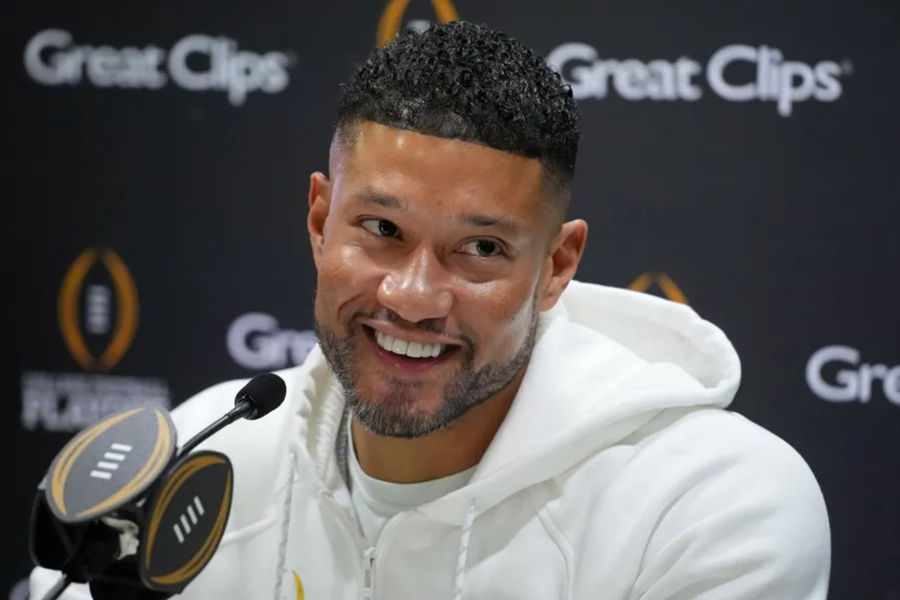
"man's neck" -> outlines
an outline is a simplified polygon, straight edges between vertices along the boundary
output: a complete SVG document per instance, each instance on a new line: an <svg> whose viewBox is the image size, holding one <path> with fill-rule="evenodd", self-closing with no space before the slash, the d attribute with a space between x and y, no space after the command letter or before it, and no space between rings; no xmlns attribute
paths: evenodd
<svg viewBox="0 0 900 600"><path fill-rule="evenodd" d="M355 418L351 418L351 431L358 460L364 472L375 479L397 483L414 483L436 479L454 474L478 464L503 421L517 392L524 374L524 370L507 387L484 402L473 407L462 416L438 431L415 438L401 438L378 435L366 430Z"/></svg>

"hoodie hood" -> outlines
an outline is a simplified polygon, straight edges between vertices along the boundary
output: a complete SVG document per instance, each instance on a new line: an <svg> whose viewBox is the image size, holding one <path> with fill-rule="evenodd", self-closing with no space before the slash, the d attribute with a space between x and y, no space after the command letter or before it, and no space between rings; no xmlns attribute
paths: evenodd
<svg viewBox="0 0 900 600"><path fill-rule="evenodd" d="M467 486L419 508L426 515L449 524L460 525L475 512L475 517L523 488L556 476L581 461L635 433L659 415L669 409L722 408L731 403L740 381L740 362L732 345L720 329L699 317L690 307L643 293L572 281L554 308L541 314L537 340L528 368L512 407Z"/></svg>
<svg viewBox="0 0 900 600"><path fill-rule="evenodd" d="M734 348L720 329L699 317L690 307L646 294L623 289L572 281L554 308L540 314L535 346L513 405L467 485L417 509L429 517L459 527L520 490L563 473L581 461L629 437L665 411L727 406L732 400L740 382L740 363ZM345 409L341 387L317 346L293 384L299 426L298 440L303 440L323 485L340 496L342 479L334 459L335 437Z"/></svg>

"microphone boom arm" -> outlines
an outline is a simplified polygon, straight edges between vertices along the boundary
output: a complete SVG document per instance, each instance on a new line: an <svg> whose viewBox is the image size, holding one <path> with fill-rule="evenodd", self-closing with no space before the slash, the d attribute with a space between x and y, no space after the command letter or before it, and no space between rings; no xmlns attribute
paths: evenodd
<svg viewBox="0 0 900 600"><path fill-rule="evenodd" d="M218 431L233 422L252 414L255 410L254 406L246 400L241 400L234 408L214 422L199 432L187 441L177 452L177 458L180 458L188 453L205 440Z"/></svg>

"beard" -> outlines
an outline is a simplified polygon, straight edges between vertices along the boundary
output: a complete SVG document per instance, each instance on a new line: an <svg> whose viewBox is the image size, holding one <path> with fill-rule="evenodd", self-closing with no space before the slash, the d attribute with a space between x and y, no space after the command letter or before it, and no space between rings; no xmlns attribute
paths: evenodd
<svg viewBox="0 0 900 600"><path fill-rule="evenodd" d="M415 438L441 429L460 417L473 407L484 402L508 386L528 363L535 343L538 320L536 297L532 303L528 335L519 349L505 362L490 363L476 370L474 366L475 347L469 338L463 337L468 342L462 347L463 361L457 373L451 375L441 391L440 406L433 412L423 411L414 405L415 394L423 387L419 383L404 381L389 375L381 375L391 389L381 398L364 397L359 386L358 362L356 356L360 335L354 335L354 320L369 315L357 314L350 319L350 332L344 339L325 328L316 318L315 329L323 354L343 387L347 407L364 428L378 435L405 438Z"/></svg>

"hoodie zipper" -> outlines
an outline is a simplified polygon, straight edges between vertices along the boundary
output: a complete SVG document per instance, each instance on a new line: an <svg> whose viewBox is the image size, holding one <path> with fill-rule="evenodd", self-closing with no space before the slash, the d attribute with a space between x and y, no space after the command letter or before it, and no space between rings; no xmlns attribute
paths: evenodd
<svg viewBox="0 0 900 600"><path fill-rule="evenodd" d="M376 598L375 591L375 585L376 565L378 561L379 552L383 553L386 541L390 538L389 531L395 528L401 523L409 518L409 512L403 512L395 515L387 521L379 534L375 545L368 548L364 554L364 579L363 600L373 600Z"/></svg>
<svg viewBox="0 0 900 600"><path fill-rule="evenodd" d="M375 553L376 551L375 547L370 547L365 551L364 558L364 574L363 581L362 600L372 600L374 596L374 581Z"/></svg>
<svg viewBox="0 0 900 600"><path fill-rule="evenodd" d="M327 500L326 504L330 506L361 553L362 559L363 582L361 600L375 600L375 570L379 546L383 549L387 533L409 517L409 513L400 513L389 519L378 536L375 546L367 546L357 524L337 502L329 490L322 490L321 495Z"/></svg>
<svg viewBox="0 0 900 600"><path fill-rule="evenodd" d="M374 576L376 547L372 546L368 548L360 532L358 524L351 520L344 509L337 502L329 490L324 490L320 493L326 500L331 509L336 515L362 556L362 591L361 596L362 600L372 600L374 596Z"/></svg>

